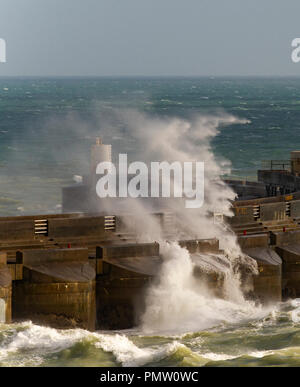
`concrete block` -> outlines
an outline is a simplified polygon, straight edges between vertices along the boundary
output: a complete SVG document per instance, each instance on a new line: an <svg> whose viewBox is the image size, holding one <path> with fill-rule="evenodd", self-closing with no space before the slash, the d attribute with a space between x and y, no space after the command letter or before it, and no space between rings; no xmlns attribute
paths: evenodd
<svg viewBox="0 0 300 387"><path fill-rule="evenodd" d="M113 245L101 247L101 246L97 247L96 252L96 257L97 259L130 257L147 256L155 256L159 255L159 243L143 243L141 244L127 244Z"/></svg>
<svg viewBox="0 0 300 387"><path fill-rule="evenodd" d="M21 240L27 240L25 239L32 240L34 237L34 221L30 219L28 220L18 220L16 217L16 220L6 221L0 221L0 241L3 242Z"/></svg>
<svg viewBox="0 0 300 387"><path fill-rule="evenodd" d="M253 207L254 206L237 206L232 208L234 215L233 217L228 217L226 218L227 222L231 225L244 224L246 224L254 222Z"/></svg>
<svg viewBox="0 0 300 387"><path fill-rule="evenodd" d="M21 256L22 262L24 266L30 267L44 263L48 263L55 262L59 263L74 262L88 262L88 248L71 248L69 249L47 249L25 250L22 253L18 252L18 257Z"/></svg>
<svg viewBox="0 0 300 387"><path fill-rule="evenodd" d="M292 200L290 203L290 214L291 218L300 218L300 200Z"/></svg>
<svg viewBox="0 0 300 387"><path fill-rule="evenodd" d="M280 232L271 232L270 237L270 241L272 245L281 246L300 242L300 230L294 230L296 231Z"/></svg>
<svg viewBox="0 0 300 387"><path fill-rule="evenodd" d="M5 252L0 252L0 267L5 266L7 263L7 253Z"/></svg>
<svg viewBox="0 0 300 387"><path fill-rule="evenodd" d="M300 243L283 246L277 246L276 251L281 257L283 262L282 269L282 280L283 294L284 298L294 298L300 296Z"/></svg>
<svg viewBox="0 0 300 387"><path fill-rule="evenodd" d="M12 294L12 279L10 271L6 266L2 266L1 268L0 266L0 323L10 323L12 318L12 300L11 302Z"/></svg>
<svg viewBox="0 0 300 387"><path fill-rule="evenodd" d="M257 276L253 276L253 292L255 297L258 297L261 302L265 304L275 302L280 302L282 299L282 261L278 254L273 250L267 247L257 247L244 250L247 255L256 260L259 274Z"/></svg>
<svg viewBox="0 0 300 387"><path fill-rule="evenodd" d="M30 283L22 281L16 281L13 285L13 315L14 319L29 319L39 324L45 324L52 327L59 328L75 328L79 327L85 329L94 330L96 326L95 293L95 281L83 283L46 283L42 284Z"/></svg>
<svg viewBox="0 0 300 387"><path fill-rule="evenodd" d="M207 239L187 240L179 241L179 245L186 248L191 254L198 252L205 253L214 253L219 252L219 240L215 238L210 238L212 239Z"/></svg>
<svg viewBox="0 0 300 387"><path fill-rule="evenodd" d="M255 234L253 235L247 235L239 236L237 239L238 243L240 246L242 250L257 247L267 247L269 238L268 234Z"/></svg>
<svg viewBox="0 0 300 387"><path fill-rule="evenodd" d="M95 236L99 237L99 242L105 236L104 223L104 216L97 216L93 217L85 216L76 218L72 218L48 219L48 236L51 238L85 237L86 236L90 237Z"/></svg>
<svg viewBox="0 0 300 387"><path fill-rule="evenodd" d="M261 204L260 207L260 220L262 221L281 220L285 220L286 218L286 203L284 202L277 202L279 203Z"/></svg>

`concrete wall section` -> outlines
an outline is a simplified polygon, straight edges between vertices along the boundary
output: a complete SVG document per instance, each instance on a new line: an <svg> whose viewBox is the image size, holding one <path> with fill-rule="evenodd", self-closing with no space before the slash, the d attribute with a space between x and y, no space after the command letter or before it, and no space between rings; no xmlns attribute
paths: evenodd
<svg viewBox="0 0 300 387"><path fill-rule="evenodd" d="M292 244L300 242L300 230L294 230L296 231L280 232L271 232L270 235L270 240L272 245L281 246Z"/></svg>
<svg viewBox="0 0 300 387"><path fill-rule="evenodd" d="M57 328L73 328L78 327L91 330L95 330L95 282L91 281L83 283L72 283L68 282L62 283L33 283L26 281L16 281L13 285L13 318L16 320L29 319L39 324L45 324Z"/></svg>
<svg viewBox="0 0 300 387"><path fill-rule="evenodd" d="M290 202L290 214L291 218L300 218L300 200L294 200Z"/></svg>
<svg viewBox="0 0 300 387"><path fill-rule="evenodd" d="M34 222L31 220L18 220L16 217L16 220L10 221L0 221L0 243L7 243L8 241L27 240L32 240L34 236Z"/></svg>
<svg viewBox="0 0 300 387"><path fill-rule="evenodd" d="M33 266L45 263L56 263L79 262L88 262L88 248L70 248L68 249L49 249L25 250L17 254L19 262L28 267L33 267Z"/></svg>
<svg viewBox="0 0 300 387"><path fill-rule="evenodd" d="M16 319L30 319L38 323L61 328L79 327L92 330L95 329L96 320L95 319L95 269L89 264L87 250L83 248L81 249L41 250L34 250L23 252L22 256L23 268L23 279L13 283L13 317Z"/></svg>
<svg viewBox="0 0 300 387"><path fill-rule="evenodd" d="M102 247L97 247L96 253L98 258L113 258L118 257L116 258L128 257L151 256L155 256L159 255L159 243L142 243L140 244L131 244L113 245Z"/></svg>
<svg viewBox="0 0 300 387"><path fill-rule="evenodd" d="M234 214L234 216L232 217L228 217L226 218L228 223L232 225L242 224L246 224L254 222L254 213L253 206L240 206L238 207L233 207L232 210Z"/></svg>
<svg viewBox="0 0 300 387"><path fill-rule="evenodd" d="M12 286L12 279L10 271L6 264L6 254L2 253L0 255L0 323L10 323L12 316L11 308Z"/></svg>
<svg viewBox="0 0 300 387"><path fill-rule="evenodd" d="M127 329L137 325L140 317L144 310L145 306L145 293L152 277L127 270L104 262L104 275L97 277L96 289L97 299L96 305L97 315L97 329Z"/></svg>
<svg viewBox="0 0 300 387"><path fill-rule="evenodd" d="M286 206L285 202L281 202L279 203L261 204L260 207L260 220L263 221L274 221L285 220L286 218Z"/></svg>
<svg viewBox="0 0 300 387"><path fill-rule="evenodd" d="M253 276L253 289L254 297L258 299L265 304L275 302L280 302L282 299L282 261L278 254L270 248L262 247L257 247L244 250L247 255L256 260L258 268L258 275Z"/></svg>
<svg viewBox="0 0 300 387"><path fill-rule="evenodd" d="M179 241L179 245L186 248L190 253L198 253L196 252L203 253L218 253L219 251L219 240L215 238L210 238L212 239L191 240L185 240Z"/></svg>
<svg viewBox="0 0 300 387"><path fill-rule="evenodd" d="M300 297L300 243L298 244L293 244L285 246L276 247L276 251L281 257L283 261L282 274L282 278L283 296L285 299L290 298L296 298Z"/></svg>
<svg viewBox="0 0 300 387"><path fill-rule="evenodd" d="M255 234L257 235L253 235L239 236L237 240L242 250L257 247L267 247L268 245L268 238L269 238L267 234Z"/></svg>
<svg viewBox="0 0 300 387"><path fill-rule="evenodd" d="M49 219L48 224L48 236L51 238L85 237L86 236L90 237L95 236L99 237L99 241L101 238L105 238L104 221L104 216L99 216L97 217L83 217L64 219Z"/></svg>

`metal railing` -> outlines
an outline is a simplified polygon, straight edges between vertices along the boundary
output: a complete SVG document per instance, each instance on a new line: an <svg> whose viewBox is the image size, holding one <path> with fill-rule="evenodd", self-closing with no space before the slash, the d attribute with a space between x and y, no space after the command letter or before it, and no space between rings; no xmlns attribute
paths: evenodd
<svg viewBox="0 0 300 387"><path fill-rule="evenodd" d="M40 220L34 220L34 233L37 235L48 235L48 220L46 219L42 219Z"/></svg>
<svg viewBox="0 0 300 387"><path fill-rule="evenodd" d="M265 160L261 161L261 168L264 170L279 170L290 171L291 169L291 160Z"/></svg>
<svg viewBox="0 0 300 387"><path fill-rule="evenodd" d="M259 219L260 217L260 205L253 205L253 216L255 220Z"/></svg>
<svg viewBox="0 0 300 387"><path fill-rule="evenodd" d="M104 216L104 229L107 230L115 231L116 227L116 216Z"/></svg>

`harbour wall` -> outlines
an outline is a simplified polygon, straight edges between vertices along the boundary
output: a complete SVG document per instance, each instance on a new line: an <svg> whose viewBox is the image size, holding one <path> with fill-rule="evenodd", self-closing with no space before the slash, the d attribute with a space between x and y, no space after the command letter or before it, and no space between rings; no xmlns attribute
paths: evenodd
<svg viewBox="0 0 300 387"><path fill-rule="evenodd" d="M130 328L138 323L139 316L144 308L145 293L159 272L162 260L158 243L137 243L134 236L126 231L124 219L113 216L103 215L63 214L28 217L8 218L0 218L0 321L5 322L16 321L29 319L40 324L63 328L68 327L81 327L85 329L113 329ZM277 204L267 202L239 204L233 207L234 217L226 219L237 235L238 242L243 252L257 261L259 275L253 277L252 291L248 295L263 303L277 302L288 297L300 297L300 230L289 222L295 223L290 214L298 214L300 200L291 201L287 210L287 201L279 200ZM206 281L217 296L222 296L224 276L211 265L206 273L201 269L201 260L206 259L208 264L223 255L217 239L179 241L181 245L187 249L195 263L195 276ZM163 225L166 220L164 214L158 214ZM257 205L262 206L257 213Z"/></svg>

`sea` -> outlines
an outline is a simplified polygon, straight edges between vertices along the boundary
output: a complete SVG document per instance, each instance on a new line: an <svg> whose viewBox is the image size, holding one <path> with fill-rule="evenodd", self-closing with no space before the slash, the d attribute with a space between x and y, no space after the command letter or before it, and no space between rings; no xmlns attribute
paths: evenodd
<svg viewBox="0 0 300 387"><path fill-rule="evenodd" d="M74 183L77 178L88 172L90 146L97 136L101 136L105 143L111 143L116 152L123 150L134 153L135 145L134 140L127 132L126 124L116 118L119 111L138 112L154 119L177 117L186 121L198 116L231 115L239 119L236 123L219 128L218 134L213 137L210 146L215 156L229 161L231 165L230 178L256 180L256 171L266 159L289 160L291 150L300 150L300 78L220 78L216 77L196 78L132 78L71 78L0 78L0 216L57 213L61 211L61 187ZM199 326L183 321L178 330L146 332L140 327L124 331L104 331L90 332L79 329L61 330L36 325L29 321L7 325L0 325L0 366L229 366L300 366L300 298L264 307L243 305L240 310L229 306L221 319L206 315L207 305L194 310L194 322L199 320ZM201 322L208 320L204 327Z"/></svg>

